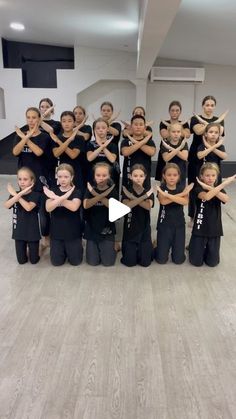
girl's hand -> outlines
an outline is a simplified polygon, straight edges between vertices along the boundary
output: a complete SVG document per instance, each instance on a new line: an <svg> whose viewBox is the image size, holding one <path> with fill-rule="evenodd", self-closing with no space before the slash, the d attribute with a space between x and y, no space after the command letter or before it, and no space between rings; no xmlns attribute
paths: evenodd
<svg viewBox="0 0 236 419"><path fill-rule="evenodd" d="M186 139L184 138L181 143L179 147L178 147L180 151L184 148L186 143Z"/></svg>
<svg viewBox="0 0 236 419"><path fill-rule="evenodd" d="M214 187L211 186L204 183L205 182L200 181L200 180L197 176L196 179L200 186L203 186L201 187L205 190L208 190L209 191L213 189Z"/></svg>
<svg viewBox="0 0 236 419"><path fill-rule="evenodd" d="M15 131L18 136L22 139L26 137L25 133L19 128L20 127L15 126Z"/></svg>
<svg viewBox="0 0 236 419"><path fill-rule="evenodd" d="M121 121L125 127L126 129L130 129L131 127L131 125L129 121L127 121L121 120Z"/></svg>
<svg viewBox="0 0 236 419"><path fill-rule="evenodd" d="M132 199L134 199L134 195L128 191L126 187L124 186L123 185L122 189L125 194L127 198Z"/></svg>
<svg viewBox="0 0 236 419"><path fill-rule="evenodd" d="M45 195L49 198L51 199L55 199L59 197L58 195L57 195L52 191L45 186L43 186L43 190Z"/></svg>
<svg viewBox="0 0 236 419"><path fill-rule="evenodd" d="M172 151L175 149L170 145L162 138L161 143L162 141L163 146L168 150L166 151Z"/></svg>
<svg viewBox="0 0 236 419"><path fill-rule="evenodd" d="M93 190L94 190L90 183L88 181L87 184L87 189L88 189L91 194Z"/></svg>
<svg viewBox="0 0 236 419"><path fill-rule="evenodd" d="M185 187L184 191L182 192L187 195L188 195L193 188L194 187L194 183L193 182L191 183Z"/></svg>
<svg viewBox="0 0 236 419"><path fill-rule="evenodd" d="M215 145L216 148L219 148L224 142L224 140L223 139L219 139L219 140Z"/></svg>
<svg viewBox="0 0 236 419"><path fill-rule="evenodd" d="M126 134L128 139L130 140L132 144L136 144L137 142L138 141L134 139L131 135L127 133L128 134Z"/></svg>
<svg viewBox="0 0 236 419"><path fill-rule="evenodd" d="M107 141L103 144L104 148L108 148L106 147L112 142L113 138L113 136L107 140L105 140Z"/></svg>
<svg viewBox="0 0 236 419"><path fill-rule="evenodd" d="M112 114L111 118L108 120L109 125L114 121L117 119L121 112L121 110L119 110L116 114Z"/></svg>
<svg viewBox="0 0 236 419"><path fill-rule="evenodd" d="M45 111L42 115L42 117L43 119L53 112L54 111L55 105L52 106Z"/></svg>
<svg viewBox="0 0 236 419"><path fill-rule="evenodd" d="M148 121L147 121L145 125L146 127L149 126L153 125L154 123L154 121L152 120Z"/></svg>
<svg viewBox="0 0 236 419"><path fill-rule="evenodd" d="M21 196L25 195L33 188L34 184L33 182L31 185L20 191L19 195Z"/></svg>
<svg viewBox="0 0 236 419"><path fill-rule="evenodd" d="M236 180L236 174L232 176L227 178L223 183L226 185L230 184L231 183Z"/></svg>
<svg viewBox="0 0 236 419"><path fill-rule="evenodd" d="M154 190L152 186L149 191L146 192L147 197L150 197L154 192Z"/></svg>
<svg viewBox="0 0 236 419"><path fill-rule="evenodd" d="M197 114L193 112L193 114L198 120L202 125L207 126L208 124L208 122L201 118L199 114L198 116Z"/></svg>
<svg viewBox="0 0 236 419"><path fill-rule="evenodd" d="M7 185L7 189L10 195L15 196L17 194L15 190L11 184L9 182Z"/></svg>
<svg viewBox="0 0 236 419"><path fill-rule="evenodd" d="M55 133L50 131L50 133L49 133L52 140L57 144L59 144L59 140Z"/></svg>
<svg viewBox="0 0 236 419"><path fill-rule="evenodd" d="M229 109L227 110L223 113L221 114L217 120L216 122L215 120L215 123L219 123L223 121L227 115L229 111Z"/></svg>
<svg viewBox="0 0 236 419"><path fill-rule="evenodd" d="M207 141L204 135L203 134L202 139L203 143L206 149L210 148L211 147Z"/></svg>

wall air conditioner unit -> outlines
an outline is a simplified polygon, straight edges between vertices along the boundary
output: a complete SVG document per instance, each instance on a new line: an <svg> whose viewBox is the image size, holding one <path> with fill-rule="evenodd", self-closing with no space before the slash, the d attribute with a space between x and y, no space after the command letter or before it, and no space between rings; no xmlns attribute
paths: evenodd
<svg viewBox="0 0 236 419"><path fill-rule="evenodd" d="M205 69L203 68L196 68L176 67L152 67L150 74L150 80L151 82L158 81L166 81L191 82L203 82L205 79Z"/></svg>

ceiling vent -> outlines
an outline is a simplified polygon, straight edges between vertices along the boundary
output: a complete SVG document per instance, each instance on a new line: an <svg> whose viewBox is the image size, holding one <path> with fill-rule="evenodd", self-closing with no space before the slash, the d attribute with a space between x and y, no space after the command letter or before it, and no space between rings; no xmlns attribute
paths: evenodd
<svg viewBox="0 0 236 419"><path fill-rule="evenodd" d="M151 82L158 81L167 81L188 82L204 82L205 78L205 69L203 68L194 68L174 67L152 67L150 75L150 80Z"/></svg>

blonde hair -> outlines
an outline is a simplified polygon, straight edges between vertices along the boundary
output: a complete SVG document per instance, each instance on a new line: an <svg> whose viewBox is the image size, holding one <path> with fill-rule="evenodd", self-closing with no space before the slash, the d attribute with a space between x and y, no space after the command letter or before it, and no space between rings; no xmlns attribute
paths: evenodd
<svg viewBox="0 0 236 419"><path fill-rule="evenodd" d="M176 126L180 127L182 133L182 127L181 123L177 122L174 123L169 125L168 128L167 127L169 134L171 132L172 128L176 127Z"/></svg>
<svg viewBox="0 0 236 419"><path fill-rule="evenodd" d="M72 178L71 182L70 183L72 187L73 185L74 171L73 167L70 164L64 163L60 164L56 169L56 175L57 175L59 171L64 170L68 171L70 174Z"/></svg>
<svg viewBox="0 0 236 419"><path fill-rule="evenodd" d="M20 172L23 171L27 172L29 174L30 178L33 182L34 184L36 181L36 177L34 173L30 168L26 167L22 166L24 167L22 167L19 169L18 169L17 173L17 177L18 177Z"/></svg>
<svg viewBox="0 0 236 419"><path fill-rule="evenodd" d="M206 170L215 170L215 171L217 175L217 179L220 173L220 170L218 165L216 163L208 162L207 162L203 164L200 169L199 173L199 177L203 177L202 176Z"/></svg>

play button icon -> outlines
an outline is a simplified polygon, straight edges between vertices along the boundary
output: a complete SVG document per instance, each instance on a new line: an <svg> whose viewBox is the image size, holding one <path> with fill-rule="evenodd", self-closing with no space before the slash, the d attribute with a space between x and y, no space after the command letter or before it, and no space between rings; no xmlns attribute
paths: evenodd
<svg viewBox="0 0 236 419"><path fill-rule="evenodd" d="M110 198L109 201L109 221L112 222L113 222L129 213L132 210L126 205L113 198Z"/></svg>

